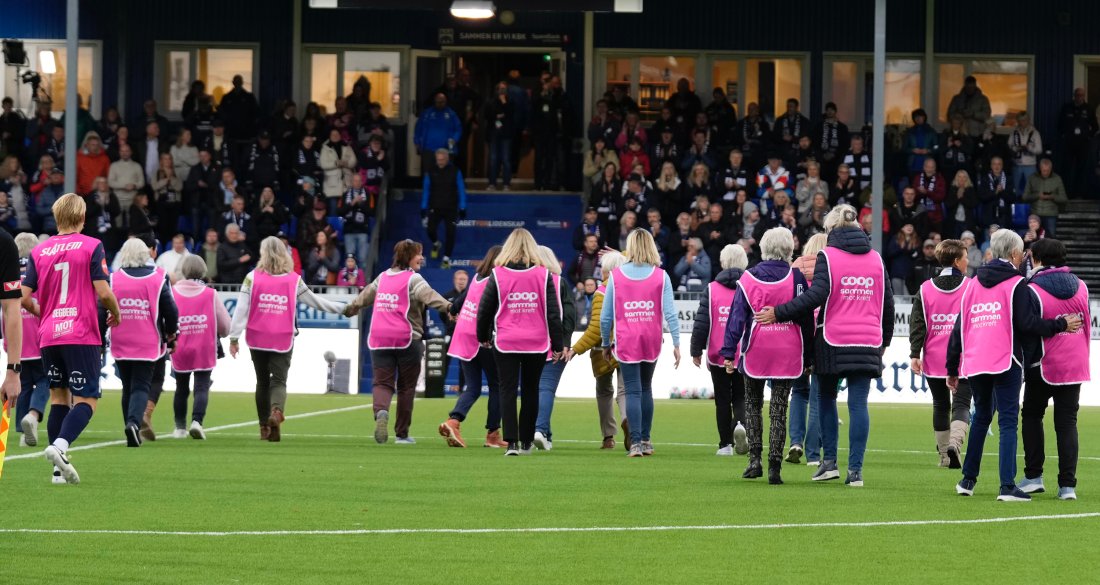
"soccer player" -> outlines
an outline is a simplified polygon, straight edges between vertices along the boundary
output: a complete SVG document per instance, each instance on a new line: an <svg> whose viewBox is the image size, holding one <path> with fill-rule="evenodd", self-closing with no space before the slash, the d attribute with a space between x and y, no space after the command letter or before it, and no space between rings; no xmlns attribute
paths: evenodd
<svg viewBox="0 0 1100 585"><path fill-rule="evenodd" d="M86 204L80 196L70 193L64 195L53 204L52 209L59 233L34 248L22 288L22 305L32 313L40 313L39 337L44 362L48 367L51 390L51 407L47 423L49 444L44 455L59 471L67 483L79 484L79 476L66 453L92 419L100 393L99 379L101 339L98 320L97 299L110 312L106 323L111 328L119 324L120 314L116 299L109 286L104 250L101 241L81 234L85 222ZM30 296L36 291L40 305L35 306Z"/></svg>

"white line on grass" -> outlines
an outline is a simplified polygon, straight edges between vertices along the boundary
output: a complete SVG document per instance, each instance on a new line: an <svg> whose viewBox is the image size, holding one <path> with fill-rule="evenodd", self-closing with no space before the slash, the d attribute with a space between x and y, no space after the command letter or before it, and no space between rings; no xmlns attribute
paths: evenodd
<svg viewBox="0 0 1100 585"><path fill-rule="evenodd" d="M286 420L292 420L359 410L372 407L372 403L353 406L291 415L285 416ZM112 446L125 445L126 440L116 440L75 446L70 448L68 452L80 451ZM236 423L206 428L207 433L230 429L245 427L252 425L259 425L258 421L253 420L245 422ZM6 461L41 458L44 454L41 450L36 452L10 456L6 457Z"/></svg>
<svg viewBox="0 0 1100 585"><path fill-rule="evenodd" d="M1017 522L1086 519L1100 517L1100 512L1087 513L963 519L945 519L851 522L836 522L721 525L644 526L495 528L403 528L381 529L238 531L175 531L11 528L0 528L0 533L25 534L107 535L221 537L244 536L332 536L377 535L434 534L483 534L637 532L702 531L799 529L812 528L865 528L911 526L992 524Z"/></svg>

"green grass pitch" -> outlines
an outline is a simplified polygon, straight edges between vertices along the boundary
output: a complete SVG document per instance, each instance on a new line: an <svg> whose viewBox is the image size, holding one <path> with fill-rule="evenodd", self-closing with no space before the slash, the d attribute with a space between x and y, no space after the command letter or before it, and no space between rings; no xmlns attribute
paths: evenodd
<svg viewBox="0 0 1100 585"><path fill-rule="evenodd" d="M79 486L51 485L46 460L10 458L41 451L19 447L14 431L0 487L5 513L0 523L0 583L284 584L373 583L431 584L792 583L1100 583L1095 551L1100 525L1100 475L1100 408L1082 408L1078 502L1062 502L1055 499L1057 462L1048 410L1046 493L1022 504L996 503L996 437L990 437L975 498L954 495L958 471L936 468L930 406L872 405L870 442L864 470L866 488L848 488L840 481L812 484L807 466L785 465L783 487L740 479L745 457L716 457L713 403L700 400L658 401L654 427L655 457L629 460L622 449L599 451L598 420L593 400L560 400L554 408L554 451L507 459L500 450L481 448L484 400L475 407L463 430L471 449L449 449L435 431L454 400L417 400L413 428L416 445L375 444L368 397L290 395L288 415L338 410L286 421L279 445L258 441L251 394L213 394L206 427L244 424L210 432L205 442L169 439L172 395L166 393L153 421L162 438L135 450L116 445L70 453L83 481ZM91 426L76 446L123 439L117 392L107 393ZM533 531L529 528L643 527L632 531ZM1028 520L952 524L944 522L1022 517ZM848 426L841 426L842 475ZM494 529L486 532L442 532L438 529ZM298 531L354 531L342 534L304 534Z"/></svg>

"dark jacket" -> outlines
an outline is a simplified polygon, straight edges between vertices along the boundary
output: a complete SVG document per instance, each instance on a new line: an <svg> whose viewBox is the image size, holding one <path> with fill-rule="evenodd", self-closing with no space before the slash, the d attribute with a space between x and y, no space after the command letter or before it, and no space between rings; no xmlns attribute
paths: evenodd
<svg viewBox="0 0 1100 585"><path fill-rule="evenodd" d="M751 323L754 316L752 308L747 301L741 289L737 289L724 336L724 342L720 353L724 359L732 359L739 343L742 349L749 347L752 330ZM788 263L777 260L766 260L747 270L754 277L763 282L779 282L791 272L794 277L794 293L796 298L805 292L808 287L804 277L800 271L792 269ZM811 366L814 330L812 310L794 319L800 327L802 333L803 369Z"/></svg>
<svg viewBox="0 0 1100 585"><path fill-rule="evenodd" d="M690 353L692 357L703 356L709 342L711 325L710 318L710 303L709 294L710 286L703 289L699 305L695 313L690 346ZM745 272L740 269L736 268L723 269L713 280L728 289L734 289L737 282Z"/></svg>
<svg viewBox="0 0 1100 585"><path fill-rule="evenodd" d="M882 349L863 347L834 347L826 343L823 335L817 335L814 345L814 370L816 374L865 375L880 377L882 372ZM793 321L806 314L812 314L813 309L824 306L831 292L831 285L827 258L822 251L817 257L812 284L806 291L791 301L774 309L777 321ZM829 233L827 246L854 254L866 254L872 251L868 236L859 228L850 227L835 229ZM882 323L884 348L890 344L893 335L894 317L893 293L890 281L886 279ZM823 325L825 315L823 310L816 321L819 327Z"/></svg>
<svg viewBox="0 0 1100 585"><path fill-rule="evenodd" d="M1012 204L1015 200L1011 176L1006 172L1002 170L1003 176L995 176L990 172L984 173L979 177L977 185L977 198L980 204L978 218L978 225L983 228L987 228L994 223L1004 227L1011 227ZM996 190L1001 187L1001 192Z"/></svg>
<svg viewBox="0 0 1100 585"><path fill-rule="evenodd" d="M909 322L910 358L920 358L924 349L927 333L920 290L919 288L915 291ZM953 270L952 274L938 276L932 279L935 286L942 290L953 290L961 284L965 276Z"/></svg>
<svg viewBox="0 0 1100 585"><path fill-rule="evenodd" d="M453 164L448 164L441 168L433 162L424 173L421 208L423 210L432 210L436 212L466 210L466 196L464 180L461 171Z"/></svg>
<svg viewBox="0 0 1100 585"><path fill-rule="evenodd" d="M242 256L251 255L251 251L245 241L233 243L226 241L219 243L217 251L217 279L218 283L241 284L254 262L239 262Z"/></svg>
<svg viewBox="0 0 1100 585"><path fill-rule="evenodd" d="M1046 292L1059 299L1066 300L1076 295L1082 283L1079 278L1069 271L1068 267L1044 267L1035 272L1027 282L1035 284ZM1023 347L1026 367L1031 367L1037 365L1042 353L1041 338L1034 335L1024 335L1021 340ZM1037 303L1036 308L1040 307Z"/></svg>
<svg viewBox="0 0 1100 585"><path fill-rule="evenodd" d="M477 323L477 338L480 343L490 342L494 339L495 327L495 319L499 306L499 297L495 273L492 273L486 285L478 308ZM555 289L552 277L547 279L546 294L547 304L547 318L548 330L552 351L559 352L565 347L563 343L563 324L562 313L558 309L557 303L548 301L556 296L562 296ZM526 269L530 266L509 263L508 268L519 270ZM573 305L569 294L569 305L572 310ZM572 329L566 329L567 334L571 333ZM563 310L566 302L563 297ZM572 317L575 321L575 308Z"/></svg>
<svg viewBox="0 0 1100 585"><path fill-rule="evenodd" d="M1012 303L1012 314L1014 334L1013 341L1013 360L1018 364L1024 364L1024 340L1029 338L1049 337L1066 330L1067 324L1064 318L1049 320L1042 320L1038 299L1025 283L1021 282L1014 291ZM989 288L997 285L1014 276L1020 276L1019 270L1004 260L994 259L990 263L978 268L975 277L977 284ZM958 376L962 350L962 315L956 322L949 341L946 367L950 376Z"/></svg>

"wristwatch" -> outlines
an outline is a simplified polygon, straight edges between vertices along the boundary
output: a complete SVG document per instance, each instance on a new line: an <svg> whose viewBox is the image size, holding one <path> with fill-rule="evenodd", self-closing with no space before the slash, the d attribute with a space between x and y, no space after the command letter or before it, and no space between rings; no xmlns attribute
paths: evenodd
<svg viewBox="0 0 1100 585"><path fill-rule="evenodd" d="M17 374L20 374L22 370L21 363L7 363L7 370L12 371Z"/></svg>

